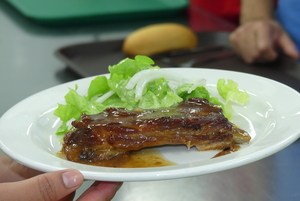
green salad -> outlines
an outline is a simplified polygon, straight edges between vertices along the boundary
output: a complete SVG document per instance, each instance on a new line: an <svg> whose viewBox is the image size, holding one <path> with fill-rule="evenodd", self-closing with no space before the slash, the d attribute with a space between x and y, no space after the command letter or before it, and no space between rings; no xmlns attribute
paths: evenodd
<svg viewBox="0 0 300 201"><path fill-rule="evenodd" d="M127 58L112 66L107 67L110 73L110 77L102 76L95 77L91 82L87 91L86 95L80 95L77 93L78 85L73 89L69 89L69 92L64 96L66 104L59 104L54 113L63 122L57 131L56 135L63 135L72 128L67 123L74 120L79 120L83 113L88 115L99 113L109 107L120 107L130 109L136 108L149 109L163 108L175 106L184 100L194 97L204 98L215 104L221 105L225 116L230 120L233 112L231 104L233 102L244 105L249 100L249 96L247 92L239 90L237 83L232 80L219 79L217 83L217 89L220 97L212 97L206 87L206 80L201 78L185 78L167 69L162 69L158 66L154 66L154 62L151 58L144 56L137 56L133 59Z"/></svg>

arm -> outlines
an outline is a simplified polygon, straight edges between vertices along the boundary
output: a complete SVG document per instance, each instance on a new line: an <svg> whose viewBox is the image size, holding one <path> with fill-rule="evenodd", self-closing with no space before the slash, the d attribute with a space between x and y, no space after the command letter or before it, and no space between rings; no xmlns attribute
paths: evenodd
<svg viewBox="0 0 300 201"><path fill-rule="evenodd" d="M274 61L278 56L278 49L281 49L287 55L293 58L298 58L298 53L295 46L293 42L285 31L278 22L274 20L273 16L274 4L273 0L242 0L241 4L240 25L235 31L231 33L230 37L230 41L234 50L239 55L248 63L261 62L265 62Z"/></svg>
<svg viewBox="0 0 300 201"><path fill-rule="evenodd" d="M241 25L246 23L249 22L260 20L272 20L273 18L273 14L274 4L273 0L241 0L240 22Z"/></svg>

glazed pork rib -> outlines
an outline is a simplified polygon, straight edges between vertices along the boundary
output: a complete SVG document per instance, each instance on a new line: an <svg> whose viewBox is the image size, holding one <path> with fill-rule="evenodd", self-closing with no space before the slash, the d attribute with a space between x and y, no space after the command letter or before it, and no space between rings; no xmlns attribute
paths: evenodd
<svg viewBox="0 0 300 201"><path fill-rule="evenodd" d="M223 115L221 107L213 104L204 99L198 98L191 98L175 107L159 109L138 109L129 110L122 108L108 108L99 114L93 115L82 115L81 120L72 122L74 129L65 135L62 151L69 161L88 163L95 163L111 159L119 155L149 147L165 145L176 145L185 144L188 148L196 146L198 150L223 150L237 144L250 142L250 137L247 132L238 128L234 125Z"/></svg>

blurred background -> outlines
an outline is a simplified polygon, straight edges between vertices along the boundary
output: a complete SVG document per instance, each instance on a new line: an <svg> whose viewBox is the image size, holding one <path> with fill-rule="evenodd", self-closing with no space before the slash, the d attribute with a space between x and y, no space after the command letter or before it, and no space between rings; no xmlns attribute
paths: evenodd
<svg viewBox="0 0 300 201"><path fill-rule="evenodd" d="M152 24L166 22L174 22L188 26L197 34L199 41L198 47L222 47L216 49L174 58L171 63L156 60L161 67L186 67L186 62L196 58L200 58L194 67L234 70L264 76L284 83L300 91L300 80L299 63L286 57L280 57L277 61L270 64L248 65L235 55L231 49L228 36L238 25L238 20L231 16L221 16L193 1L183 0L134 0L123 1L109 0L66 0L62 1L16 0L5 0L0 2L0 90L1 94L0 115L4 114L9 108L25 98L43 90L66 82L97 74L106 73L108 65L113 65L127 56L121 51L122 41L131 33L137 29ZM171 200L210 201L256 201L299 200L300 196L298 188L300 184L299 173L300 164L298 140L291 146L271 156L248 165L217 173L196 177L166 181L144 182L126 182L113 200L118 201L167 201ZM86 189L92 182L87 181L83 187L78 191L78 195Z"/></svg>

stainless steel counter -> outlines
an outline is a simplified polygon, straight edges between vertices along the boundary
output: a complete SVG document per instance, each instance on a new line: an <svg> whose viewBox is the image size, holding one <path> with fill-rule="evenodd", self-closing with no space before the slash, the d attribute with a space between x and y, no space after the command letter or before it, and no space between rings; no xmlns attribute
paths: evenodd
<svg viewBox="0 0 300 201"><path fill-rule="evenodd" d="M54 56L54 51L61 47L72 44L123 38L134 29L153 22L149 21L139 21L129 24L120 23L71 27L45 27L34 23L24 18L9 5L1 1L0 6L0 89L1 96L0 101L0 115L21 100L40 91L59 84L79 78L79 76L66 69L63 63ZM277 201L282 200L291 201L300 199L300 142L296 141L289 147L271 156L248 165L217 173L196 177L172 180L149 182L128 182L124 184L113 200L118 201L186 201L249 201ZM269 77L285 83L300 91L300 71L297 75L300 64L285 58L275 63L276 71L270 70L270 66L247 66L237 58L231 57L215 63L208 63L203 67L238 70ZM86 182L78 192L79 194L92 182ZM181 19L173 19L177 21ZM229 41L221 41L227 43Z"/></svg>

